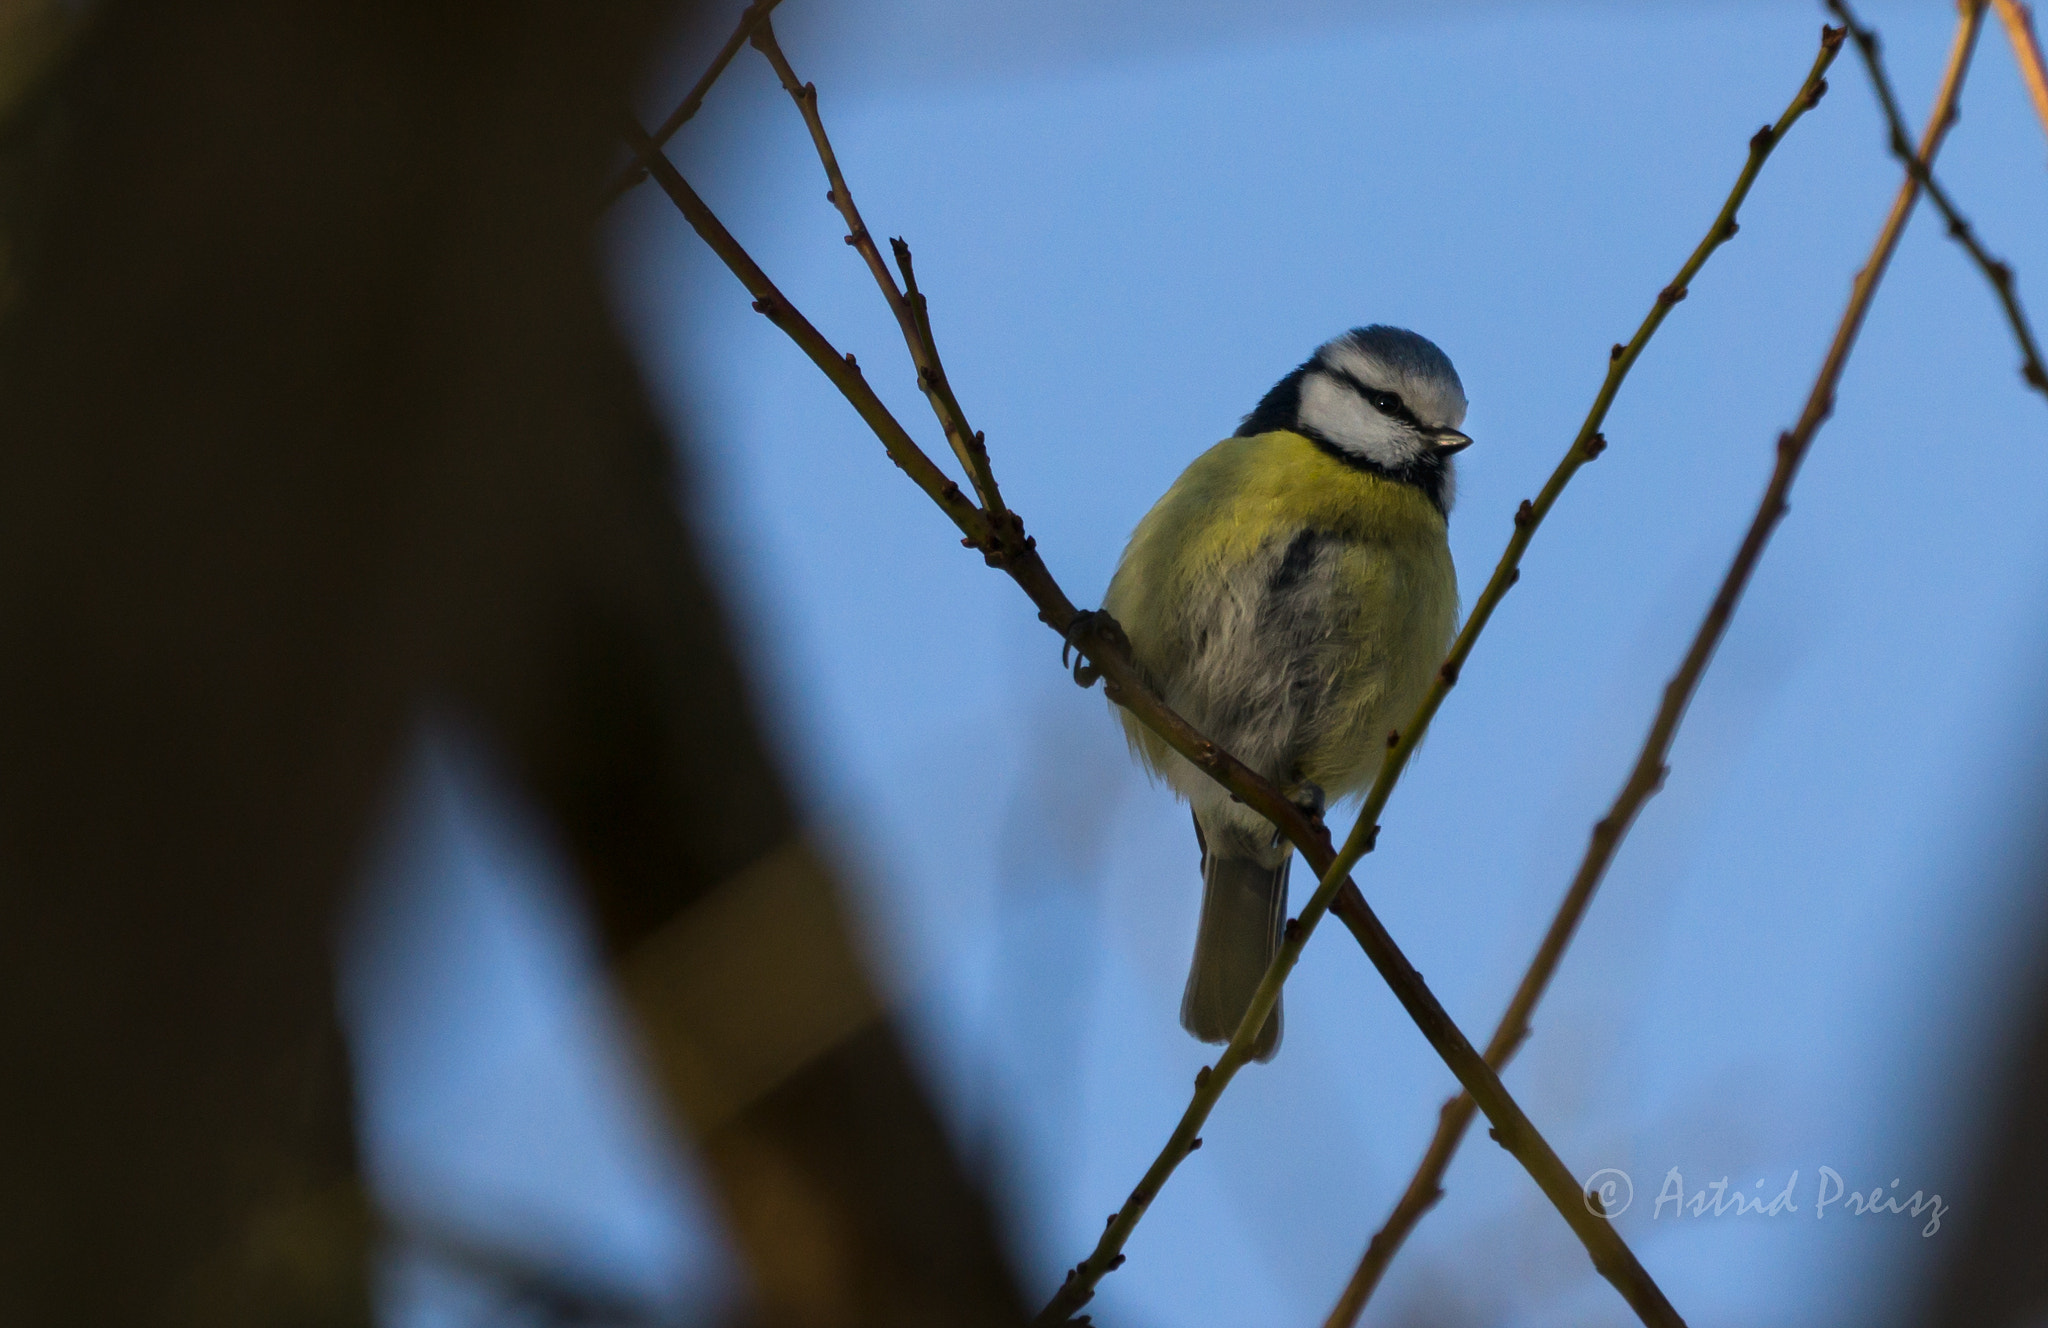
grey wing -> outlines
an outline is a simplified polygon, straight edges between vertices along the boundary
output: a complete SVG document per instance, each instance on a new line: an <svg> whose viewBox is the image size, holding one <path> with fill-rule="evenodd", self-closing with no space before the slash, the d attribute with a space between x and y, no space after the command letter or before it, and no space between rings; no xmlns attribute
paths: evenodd
<svg viewBox="0 0 2048 1328"><path fill-rule="evenodd" d="M1265 545L1258 554L1226 572L1210 600L1186 606L1185 636L1188 646L1182 669L1165 683L1169 701L1205 733L1268 779L1288 783L1332 688L1326 652L1318 648L1335 630L1331 607L1338 552L1333 536L1311 529L1301 529Z"/></svg>

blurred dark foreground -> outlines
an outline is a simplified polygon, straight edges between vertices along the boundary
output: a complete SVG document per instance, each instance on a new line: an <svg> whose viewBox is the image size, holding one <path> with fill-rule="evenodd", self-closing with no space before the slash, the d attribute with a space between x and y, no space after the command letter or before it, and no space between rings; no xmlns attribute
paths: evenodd
<svg viewBox="0 0 2048 1328"><path fill-rule="evenodd" d="M568 845L677 1120L691 1129L752 1282L751 1320L766 1324L1016 1324L1024 1318L981 1199L953 1159L841 924L832 881L808 851L756 734L718 610L681 526L671 456L601 303L590 250L597 202L638 65L682 18L671 4L105 3L81 15L57 0L0 4L0 1146L0 1324L15 1325L362 1325L371 1319L365 1268L378 1223L353 1167L350 1082L333 1006L334 918L423 715L454 713L543 807Z"/></svg>

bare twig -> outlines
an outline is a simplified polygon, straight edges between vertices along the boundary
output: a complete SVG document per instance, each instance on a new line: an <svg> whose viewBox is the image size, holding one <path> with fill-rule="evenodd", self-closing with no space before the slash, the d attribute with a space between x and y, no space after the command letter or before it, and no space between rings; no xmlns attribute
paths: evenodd
<svg viewBox="0 0 2048 1328"><path fill-rule="evenodd" d="M681 103L662 123L651 137L656 146L665 145L681 127L697 113L710 89L757 27L764 26L771 12L781 0L750 0L736 27ZM606 207L648 177L645 166L637 160L622 170L602 194L600 209Z"/></svg>
<svg viewBox="0 0 2048 1328"><path fill-rule="evenodd" d="M827 197L838 209L847 226L846 242L855 248L866 263L901 330L923 392L986 510L1001 513L1003 507L982 436L972 431L944 373L931 332L923 296L917 291L908 246L900 239L891 241L910 296L899 289L855 204L821 120L815 85L799 81L775 38L771 22L763 21L755 30L751 43L765 55L804 119L830 185Z"/></svg>
<svg viewBox="0 0 2048 1328"><path fill-rule="evenodd" d="M1335 897L1338 912L1430 1043L1494 1122L1501 1144L1521 1160L1586 1244L1595 1263L1649 1323L1676 1325L1682 1322L1615 1231L1588 1215L1571 1175L1456 1026L1345 874L1371 846L1363 818L1342 855L1334 854L1328 832L1264 780L1173 712L1139 677L1120 628L1105 614L1079 612L1053 579L1013 511L991 515L975 508L912 441L855 368L781 295L636 123L628 126L629 142L684 216L756 297L755 305L799 344L876 432L891 456L935 500L990 564L1006 571L1038 606L1040 618L1083 654L1104 680L1107 695L1279 828L1326 881L1283 950L1290 970L1301 942ZM1215 1069L1199 1077L1195 1098L1171 1142L1112 1223L1102 1245L1073 1271L1039 1320L1060 1323L1089 1299L1099 1278L1122 1262L1121 1246L1174 1167L1197 1145L1194 1134L1245 1057L1249 1038L1242 1027ZM1265 979L1274 996L1286 973L1277 966Z"/></svg>
<svg viewBox="0 0 2048 1328"><path fill-rule="evenodd" d="M1275 787L1212 743L1161 701L1138 676L1119 628L1103 614L1083 614L1057 585L1014 512L995 518L977 508L929 458L882 403L850 357L842 356L772 283L636 123L627 122L627 139L688 222L756 297L754 308L774 321L822 371L879 438L892 460L918 484L962 533L962 544L981 552L988 564L1008 572L1038 607L1039 617L1099 670L1110 698L1127 708L1181 753L1277 825L1296 843L1329 858L1328 835Z"/></svg>
<svg viewBox="0 0 2048 1328"><path fill-rule="evenodd" d="M2031 6L2019 0L1993 0L1993 4L2009 39L2036 112L2042 123L2044 131L2048 131L2048 59L2044 59L2042 48L2032 21Z"/></svg>
<svg viewBox="0 0 2048 1328"><path fill-rule="evenodd" d="M1666 686L1662 703L1626 783L1593 831L1588 848L1538 950L1489 1043L1487 1058L1495 1067L1505 1066L1528 1036L1529 1022L1613 857L1644 804L1660 789L1668 770L1666 757L1691 699L1772 532L1787 510L1785 497L1815 434L1832 409L1835 389L1870 302L1897 243L1926 171L1909 172L1871 255L1858 276L1836 336L1796 427L1779 439L1776 467L1752 523L1679 669ZM1441 1180L1475 1112L1472 1098L1464 1094L1445 1103L1428 1150L1388 1220L1375 1235L1326 1328L1349 1328L1410 1230L1441 1196ZM1956 100L1981 23L1982 0L1966 8L1937 103L1915 160L1922 168L1931 163L1954 116Z"/></svg>
<svg viewBox="0 0 2048 1328"><path fill-rule="evenodd" d="M756 298L753 307L782 329L846 397L881 441L892 460L949 516L973 545L988 545L996 538L988 520L922 451L869 387L853 357L841 354L780 292L675 169L637 122L626 122L627 141L691 225Z"/></svg>
<svg viewBox="0 0 2048 1328"><path fill-rule="evenodd" d="M1917 157L1883 64L1877 32L1859 21L1844 0L1827 0L1829 8L1843 20L1856 44L1889 125L1888 140L1893 153L1924 190L1946 220L1948 232L1982 270L2003 308L2023 355L2021 373L2024 380L2048 397L2048 371L2018 301L2014 274L2007 263L1990 255L1982 246L1973 229L1931 171Z"/></svg>

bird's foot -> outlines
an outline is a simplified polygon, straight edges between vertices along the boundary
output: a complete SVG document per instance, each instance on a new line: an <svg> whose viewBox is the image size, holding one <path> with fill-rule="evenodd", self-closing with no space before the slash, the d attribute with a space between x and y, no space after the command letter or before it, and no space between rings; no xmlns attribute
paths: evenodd
<svg viewBox="0 0 2048 1328"><path fill-rule="evenodd" d="M1114 623L1107 615L1096 611L1082 610L1077 613L1063 634L1062 665L1068 667L1071 655L1071 670L1075 683L1085 689L1092 687L1101 676L1101 671L1088 660L1078 639L1093 634L1102 623Z"/></svg>
<svg viewBox="0 0 2048 1328"><path fill-rule="evenodd" d="M1304 780L1283 791L1290 802L1314 824L1321 826L1326 805L1325 791L1317 784ZM1284 840L1285 836L1276 827L1273 842L1276 847Z"/></svg>

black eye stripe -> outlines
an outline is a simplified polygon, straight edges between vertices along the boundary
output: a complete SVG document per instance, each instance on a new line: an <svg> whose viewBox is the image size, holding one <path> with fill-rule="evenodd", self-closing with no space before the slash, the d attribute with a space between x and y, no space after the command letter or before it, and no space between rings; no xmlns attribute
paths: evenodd
<svg viewBox="0 0 2048 1328"><path fill-rule="evenodd" d="M1409 425L1419 431L1423 431L1424 427L1397 393L1372 387L1347 370L1333 368L1332 372L1356 389L1366 401L1382 412Z"/></svg>

